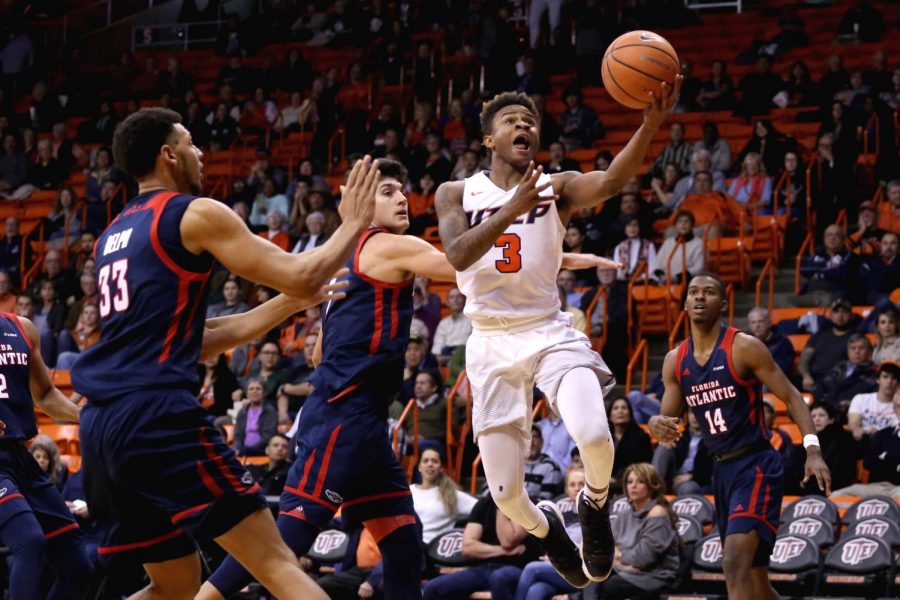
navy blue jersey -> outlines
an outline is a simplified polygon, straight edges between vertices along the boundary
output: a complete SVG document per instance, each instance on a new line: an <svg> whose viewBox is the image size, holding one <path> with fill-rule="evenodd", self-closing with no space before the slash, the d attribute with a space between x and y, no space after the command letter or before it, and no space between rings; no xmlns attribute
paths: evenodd
<svg viewBox="0 0 900 600"><path fill-rule="evenodd" d="M211 254L192 255L182 244L180 230L181 217L195 197L166 191L157 191L136 196L96 241L95 252L101 322L101 336L98 343L80 355L72 371L73 387L96 403L105 403L135 391L165 388L195 389L198 382L197 366L202 339L208 293L208 282L213 262Z"/></svg>
<svg viewBox="0 0 900 600"><path fill-rule="evenodd" d="M12 314L0 313L0 328L2 335L0 342L0 420L6 424L5 434L2 439L27 440L37 435L37 430L32 398L30 390L30 364L32 352L31 343L17 317Z"/></svg>
<svg viewBox="0 0 900 600"><path fill-rule="evenodd" d="M412 290L413 278L397 283L379 281L360 272L359 257L365 243L375 234L387 231L382 228L371 228L361 236L354 254L346 265L350 270L348 286L345 299L328 303L323 320L323 356L310 381L315 387L329 398L344 391L350 386L365 384L385 397L393 395L401 387L405 351L408 340L413 311Z"/></svg>
<svg viewBox="0 0 900 600"><path fill-rule="evenodd" d="M723 326L720 335L707 363L701 366L695 360L692 336L683 342L678 349L676 365L676 378L679 382L682 394L696 418L703 433L704 441L711 454L721 454L759 443L767 443L769 438L765 425L763 415L761 386L757 379L747 380L741 378L735 370L731 355L734 338L739 329Z"/></svg>

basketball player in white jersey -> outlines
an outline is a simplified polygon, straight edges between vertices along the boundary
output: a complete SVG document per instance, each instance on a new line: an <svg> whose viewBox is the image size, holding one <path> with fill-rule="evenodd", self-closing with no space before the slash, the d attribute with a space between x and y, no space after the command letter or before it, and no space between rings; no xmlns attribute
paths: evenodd
<svg viewBox="0 0 900 600"><path fill-rule="evenodd" d="M680 75L672 88L663 83L659 94L650 94L651 105L644 113L643 124L605 172L544 174L532 161L540 146L538 114L528 95L502 92L484 105L481 115L484 145L491 151L491 171L478 173L461 182L443 183L435 193L440 235L450 262L457 271L458 286L467 299L465 313L474 325L467 345L466 368L473 394L473 428L491 494L502 512L539 539L552 564L568 582L577 587L608 578L614 559L614 545L606 500L614 453L603 398L615 384L614 377L585 334L574 329L569 314L561 312L556 278L561 262L565 225L578 210L595 206L618 193L640 167L654 135L676 103L681 84ZM577 502L584 537L581 553L566 533L561 515L553 502L532 503L524 489L524 466L530 439L532 387L535 383L546 396L552 409L560 415L579 448L585 469L586 485Z"/></svg>

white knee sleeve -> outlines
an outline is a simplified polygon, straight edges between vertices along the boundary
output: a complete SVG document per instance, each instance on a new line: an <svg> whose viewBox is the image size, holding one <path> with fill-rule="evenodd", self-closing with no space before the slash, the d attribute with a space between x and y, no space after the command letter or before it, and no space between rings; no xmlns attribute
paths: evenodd
<svg viewBox="0 0 900 600"><path fill-rule="evenodd" d="M611 438L601 386L594 371L587 368L580 367L571 370L563 376L557 392L556 407L569 432L579 449L585 468L586 483L593 489L602 489L607 487L611 473L614 457L614 446Z"/></svg>

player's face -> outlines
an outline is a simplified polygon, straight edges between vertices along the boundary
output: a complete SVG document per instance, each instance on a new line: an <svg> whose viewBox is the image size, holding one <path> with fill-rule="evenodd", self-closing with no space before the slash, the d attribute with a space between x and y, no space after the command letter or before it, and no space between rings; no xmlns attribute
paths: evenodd
<svg viewBox="0 0 900 600"><path fill-rule="evenodd" d="M646 500L650 494L650 487L634 472L630 472L626 484L626 493L629 500L633 503L640 503Z"/></svg>
<svg viewBox="0 0 900 600"><path fill-rule="evenodd" d="M201 150L194 145L189 131L180 123L174 125L174 141L173 148L177 162L176 175L179 179L179 188L185 190L194 195L199 195L202 191L202 162L203 154Z"/></svg>
<svg viewBox="0 0 900 600"><path fill-rule="evenodd" d="M484 138L485 146L492 150L494 155L516 167L525 168L537 152L539 148L539 133L537 119L529 110L522 106L514 105L502 108L498 111L493 119L492 132Z"/></svg>
<svg viewBox="0 0 900 600"><path fill-rule="evenodd" d="M710 277L695 277L690 282L685 303L685 309L693 322L702 323L710 322L720 318L727 304L720 291L718 283Z"/></svg>
<svg viewBox="0 0 900 600"><path fill-rule="evenodd" d="M422 455L420 460L418 469L424 481L431 483L437 479L442 470L440 455L434 450L426 450Z"/></svg>
<svg viewBox="0 0 900 600"><path fill-rule="evenodd" d="M395 178L382 178L376 191L376 205L374 221L375 225L383 227L396 234L402 234L409 226L408 205L402 183Z"/></svg>
<svg viewBox="0 0 900 600"><path fill-rule="evenodd" d="M584 471L574 470L568 475L566 482L566 488L565 490L566 494L570 499L575 500L578 494L585 486L585 476L583 472Z"/></svg>

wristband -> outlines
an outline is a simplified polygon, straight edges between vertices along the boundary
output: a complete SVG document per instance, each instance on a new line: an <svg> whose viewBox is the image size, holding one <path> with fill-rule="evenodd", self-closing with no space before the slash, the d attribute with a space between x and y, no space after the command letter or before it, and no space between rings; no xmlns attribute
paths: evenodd
<svg viewBox="0 0 900 600"><path fill-rule="evenodd" d="M806 434L803 439L803 445L806 450L811 446L820 447L818 436L814 434Z"/></svg>

